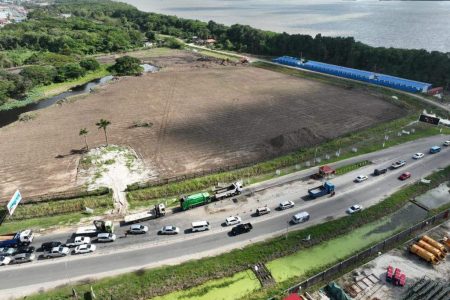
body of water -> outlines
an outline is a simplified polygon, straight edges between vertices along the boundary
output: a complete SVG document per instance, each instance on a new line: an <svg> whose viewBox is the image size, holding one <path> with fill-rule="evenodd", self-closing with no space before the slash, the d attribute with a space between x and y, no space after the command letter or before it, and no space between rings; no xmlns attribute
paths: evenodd
<svg viewBox="0 0 450 300"><path fill-rule="evenodd" d="M320 34L330 36L353 36L357 40L373 46L423 49L450 52L450 1L386 1L364 0L349 1L339 0L196 0L122 0L143 11L154 12L205 21L213 20L216 22L231 25L236 23L249 25L258 28L278 32L297 33L313 35Z"/></svg>

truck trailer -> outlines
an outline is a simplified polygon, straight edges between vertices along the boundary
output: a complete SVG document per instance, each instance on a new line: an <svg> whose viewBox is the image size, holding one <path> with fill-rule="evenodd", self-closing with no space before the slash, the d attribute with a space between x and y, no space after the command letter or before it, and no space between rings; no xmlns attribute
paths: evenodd
<svg viewBox="0 0 450 300"><path fill-rule="evenodd" d="M154 208L144 212L129 215L124 217L124 223L127 224L131 224L140 222L144 221L161 217L165 215L165 205L163 204L159 204L154 206Z"/></svg>
<svg viewBox="0 0 450 300"><path fill-rule="evenodd" d="M202 192L204 193L199 193L191 195L186 197L182 197L180 200L180 205L182 210L187 210L191 208L205 204L211 202L212 198L207 192Z"/></svg>
<svg viewBox="0 0 450 300"><path fill-rule="evenodd" d="M308 193L310 197L314 199L315 198L320 197L324 195L333 193L335 189L335 185L328 181L322 185L308 190Z"/></svg>
<svg viewBox="0 0 450 300"><path fill-rule="evenodd" d="M214 196L213 196L215 200L218 200L233 196L238 195L242 192L242 183L240 182L235 182L223 187L216 187L214 190Z"/></svg>
<svg viewBox="0 0 450 300"><path fill-rule="evenodd" d="M34 235L32 231L28 229L29 230L25 230L15 233L0 235L0 247L3 248L12 248L20 246L26 246L32 243L33 239L34 239Z"/></svg>
<svg viewBox="0 0 450 300"><path fill-rule="evenodd" d="M114 231L114 227L112 221L95 220L93 223L95 225L80 227L78 228L75 234L77 235L90 236L95 236L99 233L113 233Z"/></svg>

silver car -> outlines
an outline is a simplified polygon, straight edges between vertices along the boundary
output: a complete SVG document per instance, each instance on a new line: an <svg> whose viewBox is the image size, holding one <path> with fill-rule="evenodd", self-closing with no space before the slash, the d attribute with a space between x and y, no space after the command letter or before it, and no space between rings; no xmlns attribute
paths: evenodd
<svg viewBox="0 0 450 300"><path fill-rule="evenodd" d="M116 239L116 235L112 233L101 233L97 235L97 242L114 242Z"/></svg>
<svg viewBox="0 0 450 300"><path fill-rule="evenodd" d="M161 234L170 235L174 234L178 234L179 232L179 228L174 226L165 226L158 232Z"/></svg>
<svg viewBox="0 0 450 300"><path fill-rule="evenodd" d="M148 226L137 224L133 225L132 224L129 230L129 233L134 234L143 234L148 232Z"/></svg>
<svg viewBox="0 0 450 300"><path fill-rule="evenodd" d="M14 256L13 259L11 263L17 264L31 262L35 260L36 258L35 254L33 253L21 253Z"/></svg>

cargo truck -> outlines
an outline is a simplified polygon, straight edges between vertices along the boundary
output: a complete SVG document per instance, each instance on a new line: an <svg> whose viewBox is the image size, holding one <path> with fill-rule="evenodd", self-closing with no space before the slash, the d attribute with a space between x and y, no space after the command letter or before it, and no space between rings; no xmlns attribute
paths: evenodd
<svg viewBox="0 0 450 300"><path fill-rule="evenodd" d="M154 208L144 212L129 215L124 217L124 223L127 224L131 224L144 221L161 217L165 215L165 205L163 204L159 204L154 206Z"/></svg>
<svg viewBox="0 0 450 300"><path fill-rule="evenodd" d="M24 230L19 232L10 234L0 235L0 247L3 248L9 247L10 248L21 246L26 246L32 243L33 239L34 239L34 235L32 231L28 229L29 230Z"/></svg>
<svg viewBox="0 0 450 300"><path fill-rule="evenodd" d="M241 193L242 191L242 183L240 182L235 182L223 187L216 187L214 191L214 196L213 196L215 200L218 200L237 195Z"/></svg>
<svg viewBox="0 0 450 300"><path fill-rule="evenodd" d="M95 236L99 233L113 233L114 231L114 227L112 221L95 220L93 223L94 223L94 225L81 227L78 228L75 234L77 235L90 236Z"/></svg>
<svg viewBox="0 0 450 300"><path fill-rule="evenodd" d="M322 185L308 190L308 193L310 197L314 199L315 198L320 197L324 195L334 193L335 189L335 185L328 181Z"/></svg>
<svg viewBox="0 0 450 300"><path fill-rule="evenodd" d="M204 193L199 193L191 195L186 197L182 197L180 200L180 205L182 210L187 210L193 207L202 205L211 202L212 198L207 192L202 192Z"/></svg>

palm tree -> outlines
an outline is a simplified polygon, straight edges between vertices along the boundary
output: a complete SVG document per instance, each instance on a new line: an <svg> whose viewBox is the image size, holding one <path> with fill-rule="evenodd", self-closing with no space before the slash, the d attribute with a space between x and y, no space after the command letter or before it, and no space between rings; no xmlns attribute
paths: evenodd
<svg viewBox="0 0 450 300"><path fill-rule="evenodd" d="M79 135L79 136L83 136L84 138L84 139L86 146L87 151L89 148L87 142L87 138L88 130L86 128L82 128L81 130L80 128Z"/></svg>
<svg viewBox="0 0 450 300"><path fill-rule="evenodd" d="M103 129L105 137L106 142L106 146L108 146L108 142L107 133L106 131L107 127L112 123L109 121L104 119L100 119L100 121L96 123L96 125L98 128L99 129Z"/></svg>

